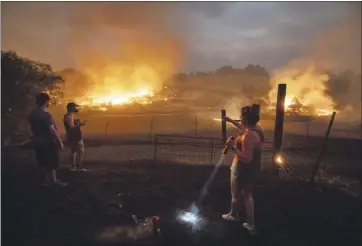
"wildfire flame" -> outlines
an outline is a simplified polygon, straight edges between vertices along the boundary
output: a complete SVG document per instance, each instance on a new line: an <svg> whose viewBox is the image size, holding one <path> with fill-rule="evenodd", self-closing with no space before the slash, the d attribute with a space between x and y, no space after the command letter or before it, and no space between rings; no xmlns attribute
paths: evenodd
<svg viewBox="0 0 362 246"><path fill-rule="evenodd" d="M158 90L161 85L162 87L162 79L159 77L158 72L145 65L141 66L131 67L127 65L121 64L118 66L114 65L112 66L108 65L105 69L101 69L87 70L88 77L93 81L93 85L87 91L87 96L75 100L81 105L86 105L91 106L100 105L104 107L107 105L120 105L136 103L143 104L151 104L151 99L154 95L154 91Z"/></svg>
<svg viewBox="0 0 362 246"><path fill-rule="evenodd" d="M90 96L88 100L83 100L79 103L82 105L106 104L110 105L115 105L128 104L132 103L137 102L144 104L148 104L151 102L147 100L147 96L150 97L154 96L153 92L145 90L140 90L140 91L132 93L113 93L108 95L104 95Z"/></svg>
<svg viewBox="0 0 362 246"><path fill-rule="evenodd" d="M165 87L165 81L175 73L180 61L179 51L182 46L179 44L178 40L165 34L159 32L155 35L164 35L164 38L156 39L160 41L151 44L148 39L136 38L130 41L125 37L125 41L120 49L115 51L114 56L92 56L91 59L86 61L81 69L82 72L88 80L87 87L81 98L75 99L79 104L93 106L121 105L134 103L141 104L150 104L155 100L154 96Z"/></svg>
<svg viewBox="0 0 362 246"><path fill-rule="evenodd" d="M304 69L298 69L290 65L282 70L278 71L271 81L272 83L272 89L269 94L269 100L275 104L278 84L283 83L287 84L287 95L285 99L285 113L290 114L301 115L305 114L319 116L324 116L331 115L334 110L332 97L331 98L325 94L326 89L326 84L329 78L328 75L318 72L314 64L310 64Z"/></svg>

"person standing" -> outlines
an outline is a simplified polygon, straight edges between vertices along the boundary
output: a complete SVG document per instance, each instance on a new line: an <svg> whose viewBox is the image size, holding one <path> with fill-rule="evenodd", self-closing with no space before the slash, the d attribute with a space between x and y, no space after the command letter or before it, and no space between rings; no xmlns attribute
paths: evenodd
<svg viewBox="0 0 362 246"><path fill-rule="evenodd" d="M246 222L243 223L243 227L248 230L251 234L255 234L256 230L254 218L254 200L252 194L253 189L261 173L262 145L264 141L264 130L258 125L259 119L259 105L254 105L250 106L242 107L240 118L243 126L235 124L236 122L227 117L223 119L234 124L239 128L244 130L246 132L239 136L235 140L228 138L227 145L234 153L234 159L231 168L231 181L230 179L232 200L231 201L231 210L229 213L222 215L223 219L235 221L238 220L238 211L241 201L244 204L246 216Z"/></svg>
<svg viewBox="0 0 362 246"><path fill-rule="evenodd" d="M59 150L64 148L64 145L59 135L57 127L55 123L54 119L50 113L45 110L49 105L50 101L50 96L45 93L41 93L36 96L36 107L29 113L28 118L28 122L30 123L31 129L33 135L34 149L38 165L44 169L45 173L46 185L53 185L61 187L67 186L67 182L62 182L57 179L57 175L56 170L59 164Z"/></svg>
<svg viewBox="0 0 362 246"><path fill-rule="evenodd" d="M78 105L73 102L67 104L67 112L64 116L64 126L66 131L67 141L70 146L70 159L71 163L70 167L70 171L74 172L75 171L88 171L82 167L82 159L84 152L84 148L83 135L81 129L82 126L85 126L85 122L82 122L78 119L74 117L74 113L75 114L79 112Z"/></svg>

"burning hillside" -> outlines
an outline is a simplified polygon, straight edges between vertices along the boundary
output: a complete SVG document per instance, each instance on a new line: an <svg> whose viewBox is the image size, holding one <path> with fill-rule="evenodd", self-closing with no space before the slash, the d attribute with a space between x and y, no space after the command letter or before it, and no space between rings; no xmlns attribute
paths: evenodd
<svg viewBox="0 0 362 246"><path fill-rule="evenodd" d="M294 67L291 63L290 65L276 72L275 76L271 79L272 89L269 93L270 109L275 109L277 89L279 83L283 83L287 84L287 93L285 101L285 111L287 115L301 115L322 116L331 115L334 109L334 103L331 97L326 94L328 78L330 77L326 74L320 73L313 64L309 64L305 70Z"/></svg>
<svg viewBox="0 0 362 246"><path fill-rule="evenodd" d="M149 44L141 41L130 44L125 44L122 48L122 56L118 58L110 58L102 59L102 57L94 57L85 65L80 70L88 82L80 81L66 81L65 84L77 84L77 88L78 92L74 94L74 87L70 86L65 89L65 95L69 90L69 95L78 103L85 106L106 105L120 105L136 103L139 104L150 104L155 98L154 96L164 89L166 80L173 74L178 64L177 55L172 53L177 51L177 41L170 39L166 39L157 44ZM168 48L168 53L158 54L163 49L158 45ZM83 83L83 86L78 85Z"/></svg>
<svg viewBox="0 0 362 246"><path fill-rule="evenodd" d="M144 66L137 66L134 68L125 64L121 64L118 66L115 65L111 66L106 66L105 69L88 69L87 72L88 76L93 83L89 88L85 89L87 93L85 97L78 99L79 103L82 105L99 105L103 104L110 105L118 105L134 103L140 103L145 104L149 103L150 99L154 94L154 91L159 90L160 85L162 85L162 81L158 73L150 67Z"/></svg>

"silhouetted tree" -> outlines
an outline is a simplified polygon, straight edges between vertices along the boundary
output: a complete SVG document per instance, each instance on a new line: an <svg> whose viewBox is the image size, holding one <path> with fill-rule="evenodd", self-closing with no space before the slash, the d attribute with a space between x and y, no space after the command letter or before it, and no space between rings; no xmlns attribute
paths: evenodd
<svg viewBox="0 0 362 246"><path fill-rule="evenodd" d="M220 68L215 71L215 74L220 75L226 75L233 74L235 71L233 67L231 66L224 66Z"/></svg>
<svg viewBox="0 0 362 246"><path fill-rule="evenodd" d="M33 61L23 57L19 56L14 52L10 51L1 51L1 95L2 133L5 130L11 135L13 131L16 131L21 121L24 120L27 113L30 107L33 107L34 103L33 102L34 94L41 91L47 91L51 97L56 98L61 94L59 83L62 81L62 78L53 74L51 66L48 64ZM13 119L10 124L12 131L5 129L4 123L9 119Z"/></svg>

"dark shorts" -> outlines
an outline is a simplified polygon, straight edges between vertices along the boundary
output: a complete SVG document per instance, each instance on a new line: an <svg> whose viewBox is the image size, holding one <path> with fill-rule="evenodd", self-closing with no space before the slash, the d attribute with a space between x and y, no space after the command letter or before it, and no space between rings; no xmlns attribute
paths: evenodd
<svg viewBox="0 0 362 246"><path fill-rule="evenodd" d="M48 143L44 144L37 144L34 148L38 165L47 169L55 169L58 167L59 163L59 148L56 143Z"/></svg>

